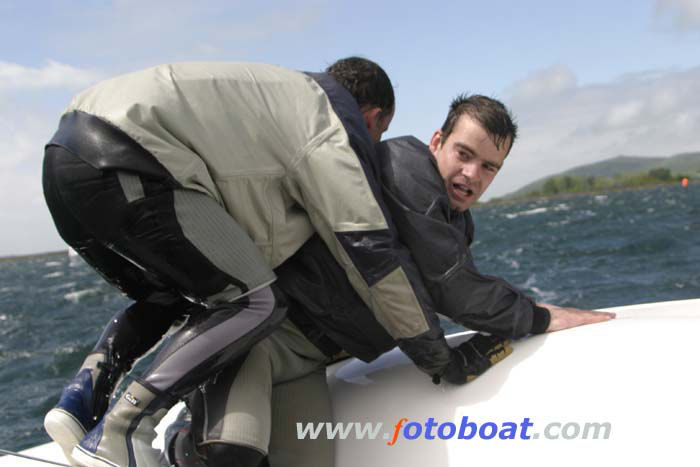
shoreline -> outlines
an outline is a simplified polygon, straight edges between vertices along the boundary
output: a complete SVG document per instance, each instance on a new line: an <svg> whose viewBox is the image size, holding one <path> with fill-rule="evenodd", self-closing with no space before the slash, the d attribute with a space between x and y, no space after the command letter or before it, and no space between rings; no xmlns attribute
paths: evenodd
<svg viewBox="0 0 700 467"><path fill-rule="evenodd" d="M508 205L527 202L533 202L546 201L560 199L567 199L582 196L604 195L609 193L613 193L631 191L639 191L663 187L682 187L675 181L671 183L661 183L650 185L631 187L620 187L603 190L572 192L561 193L543 196L526 196L515 198L499 198L483 202L479 202L470 209L486 208L496 206ZM42 257L51 257L67 255L68 249L62 250L7 256L0 257L0 263L18 260L23 260Z"/></svg>
<svg viewBox="0 0 700 467"><path fill-rule="evenodd" d="M64 250L52 251L32 254L27 254L6 256L0 257L0 262L7 262L17 260L23 260L35 258L46 257L52 257L65 255L66 257L68 254L68 249Z"/></svg>
<svg viewBox="0 0 700 467"><path fill-rule="evenodd" d="M546 201L560 199L567 199L582 196L586 196L605 195L609 193L614 193L632 191L639 191L663 187L675 187L682 188L681 185L674 181L673 183L660 183L649 185L630 187L623 187L611 188L603 190L570 192L560 193L549 195L525 196L514 198L501 198L487 201L483 203L479 203L472 208L483 208L527 202Z"/></svg>

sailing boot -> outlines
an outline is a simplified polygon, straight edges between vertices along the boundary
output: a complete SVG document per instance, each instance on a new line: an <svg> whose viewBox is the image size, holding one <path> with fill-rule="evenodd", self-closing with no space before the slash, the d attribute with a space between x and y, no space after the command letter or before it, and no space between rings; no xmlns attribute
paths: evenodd
<svg viewBox="0 0 700 467"><path fill-rule="evenodd" d="M116 467L139 466L152 467L160 465L168 466L160 461L160 451L151 447L156 435L155 428L167 411L177 400L141 382L134 381L127 388L124 393L95 428L91 430L72 452L73 459L80 465L92 467Z"/></svg>
<svg viewBox="0 0 700 467"><path fill-rule="evenodd" d="M88 355L81 368L69 385L64 389L57 405L46 414L44 421L44 426L48 434L61 448L68 461L72 461L70 456L72 450L103 415L107 408L111 392L122 372L107 363L107 356L102 353L93 353Z"/></svg>
<svg viewBox="0 0 700 467"><path fill-rule="evenodd" d="M111 395L122 376L130 369L134 361L159 341L175 318L158 306L137 303L115 314L110 321L92 352L87 357L77 374L71 382L63 391L57 405L48 412L44 420L44 427L51 438L60 446L70 463L72 451L90 430L94 428L104 415L109 405Z"/></svg>
<svg viewBox="0 0 700 467"><path fill-rule="evenodd" d="M167 411L179 398L183 398L243 354L253 345L268 335L279 325L286 315L286 304L272 292L271 287L265 287L233 303L222 304L214 309L202 309L200 313L192 314L185 325L168 339L140 380L131 383L123 395L96 427L92 429L72 452L73 458L81 465L87 467L148 467L165 465L159 451L150 447L156 435L154 428Z"/></svg>

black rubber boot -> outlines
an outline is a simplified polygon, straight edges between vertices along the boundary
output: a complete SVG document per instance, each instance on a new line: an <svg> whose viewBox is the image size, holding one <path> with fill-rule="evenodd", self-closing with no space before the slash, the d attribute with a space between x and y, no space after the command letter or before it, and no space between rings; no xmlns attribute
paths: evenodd
<svg viewBox="0 0 700 467"><path fill-rule="evenodd" d="M92 429L72 452L73 458L85 467L148 467L160 465L162 459L159 452L150 447L155 437L154 428L177 399L184 397L209 378L214 376L253 345L268 335L279 325L286 315L286 308L269 288L264 288L234 303L222 304L218 308L191 315L184 326L170 337L140 381L134 381L127 388L124 394L96 427Z"/></svg>
<svg viewBox="0 0 700 467"><path fill-rule="evenodd" d="M47 413L44 420L44 426L48 434L62 449L68 461L72 460L71 453L87 432L93 429L103 417L109 405L112 392L123 375L128 372L136 359L144 354L159 341L172 323L180 315L156 305L137 303L117 313L111 318L92 352L88 355L77 374L68 386L64 389L56 406Z"/></svg>

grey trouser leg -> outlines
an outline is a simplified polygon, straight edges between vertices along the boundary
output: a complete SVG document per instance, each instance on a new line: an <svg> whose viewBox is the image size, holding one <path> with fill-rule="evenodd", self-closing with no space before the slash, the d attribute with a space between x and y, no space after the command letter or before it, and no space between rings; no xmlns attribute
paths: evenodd
<svg viewBox="0 0 700 467"><path fill-rule="evenodd" d="M324 367L298 379L274 385L272 392L272 427L268 458L271 467L332 467L334 463L334 442L322 435L315 439L298 439L297 422L304 426L308 423L319 424L333 421L331 401Z"/></svg>
<svg viewBox="0 0 700 467"><path fill-rule="evenodd" d="M155 359L142 376L142 381L159 391L181 397L189 393L211 376L224 369L234 360L245 353L253 345L270 334L284 319L286 308L275 295L271 287L264 287L232 303L226 303L190 316L184 326L173 334L158 353Z"/></svg>
<svg viewBox="0 0 700 467"><path fill-rule="evenodd" d="M325 366L328 358L304 337L302 333L287 319L277 330L252 348L237 372L233 371L227 376L224 371L215 383L206 384L204 395L200 393L198 402L192 404L195 439L202 453L206 454L206 445L225 443L246 446L264 453L270 453L270 465L283 465L332 466L333 452L332 442L320 439L310 443L296 441L296 422L316 421L323 422L332 420L330 400L325 379Z"/></svg>

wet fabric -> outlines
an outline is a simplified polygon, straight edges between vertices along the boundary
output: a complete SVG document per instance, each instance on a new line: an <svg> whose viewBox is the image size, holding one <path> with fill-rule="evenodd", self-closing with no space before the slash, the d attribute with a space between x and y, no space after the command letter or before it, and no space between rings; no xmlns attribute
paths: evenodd
<svg viewBox="0 0 700 467"><path fill-rule="evenodd" d="M529 333L544 332L549 322L549 313L516 288L499 278L481 275L474 264L469 247L474 237L474 225L469 212L461 213L451 209L443 181L427 146L412 136L384 141L377 146L384 197L402 241L407 245L419 269L423 280L439 312L456 322L474 330L487 331L503 337L521 337ZM446 357L442 351L435 352L431 339L392 339L348 283L339 267L329 260L331 256L319 238L313 236L290 260L277 269L278 284L295 302L290 309L290 318L308 324L303 328L311 340L327 337L353 356L369 361L397 345L424 368L435 368L437 374ZM304 315L300 321L295 315Z"/></svg>
<svg viewBox="0 0 700 467"><path fill-rule="evenodd" d="M61 147L49 146L45 154L44 185L47 202L61 237L109 281L137 302L115 323L109 324L96 350L110 355L119 354L121 359L112 361L127 370L133 362L158 341L171 325L187 316L186 321L169 339L142 377L143 382L156 391L184 395L272 331L285 316L286 308L281 297L276 297L268 285L274 280L274 274L257 252L256 248L225 211L209 198L199 193L176 189L158 179L136 176L127 186L140 186L143 195L129 201L120 171L96 169ZM201 247L209 242L220 244L224 238L235 242L224 254L217 254L213 261L206 256L213 251ZM211 230L189 229L188 224L207 218ZM248 273L240 279L234 275L242 271Z"/></svg>
<svg viewBox="0 0 700 467"><path fill-rule="evenodd" d="M132 172L144 179L154 176L173 186L177 203L178 193L200 193L224 209L253 241L266 262L273 268L288 259L316 231L337 263L341 264L351 285L392 339L407 340L408 352L420 367L429 362L418 359L425 349L447 362L448 349L431 301L409 252L399 241L383 199L377 176L377 161L364 119L353 97L327 73L303 73L269 65L233 63L184 63L159 66L104 81L76 96L62 118L59 130L50 143L66 148L96 168ZM132 178L119 177L126 198L136 203L146 200ZM185 232L185 237L219 269L231 270L215 261L219 254L202 246ZM409 349L413 341L421 341L420 352ZM226 298L234 297L237 290L228 290ZM425 371L435 372L434 361ZM229 276L242 280L233 270ZM201 222L189 226L193 232ZM189 225L180 221L183 230Z"/></svg>
<svg viewBox="0 0 700 467"><path fill-rule="evenodd" d="M288 439L287 432L295 429L297 425L288 426L291 420L281 420L279 413L294 413L288 406L301 406L303 411L316 414L319 421L331 421L330 400L325 378L325 365L330 360L302 335L290 321L286 321L268 337L252 347L245 357L194 393L189 402L193 418L192 425L196 444L206 458L207 446L221 444L233 444L251 447L267 455L273 430L283 430L276 439ZM304 384L308 389L299 393L291 385L287 390L299 396L292 398L286 397L279 391L273 396L273 386L296 381L313 374L321 375L319 379L313 378ZM288 440L279 444L279 448L294 451Z"/></svg>

